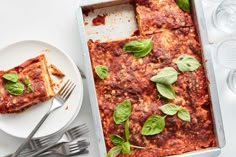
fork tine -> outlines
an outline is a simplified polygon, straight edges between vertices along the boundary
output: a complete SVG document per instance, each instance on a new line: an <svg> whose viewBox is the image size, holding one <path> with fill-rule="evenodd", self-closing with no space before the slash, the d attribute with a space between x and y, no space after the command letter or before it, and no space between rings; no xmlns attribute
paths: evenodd
<svg viewBox="0 0 236 157"><path fill-rule="evenodd" d="M77 127L75 127L69 130L68 132L69 134L73 134L75 132L83 130L85 128L86 128L88 127L84 124L81 125Z"/></svg>
<svg viewBox="0 0 236 157"><path fill-rule="evenodd" d="M74 154L79 152L84 149L89 148L87 147L91 144L90 143L85 141L85 140L81 141L77 141L79 142L69 144L69 146L70 154Z"/></svg>
<svg viewBox="0 0 236 157"><path fill-rule="evenodd" d="M88 148L88 146L81 146L83 147L78 147L72 150L70 150L70 155L75 154Z"/></svg>
<svg viewBox="0 0 236 157"><path fill-rule="evenodd" d="M63 104L64 104L66 100L67 100L74 89L76 85L70 80L69 79L57 94L55 97L57 100Z"/></svg>
<svg viewBox="0 0 236 157"><path fill-rule="evenodd" d="M87 125L85 124L85 122L84 124L79 125L68 130L69 133L73 132L82 128Z"/></svg>
<svg viewBox="0 0 236 157"><path fill-rule="evenodd" d="M83 134L90 131L89 130L87 127L83 127L83 128L76 130L70 133L73 135L80 134L78 133L83 133Z"/></svg>
<svg viewBox="0 0 236 157"><path fill-rule="evenodd" d="M59 94L59 95L63 95L68 91L66 90L70 89L71 84L73 84L71 80L68 80L65 85L65 87Z"/></svg>
<svg viewBox="0 0 236 157"><path fill-rule="evenodd" d="M72 133L71 136L72 139L75 139L82 136L83 135L84 135L89 132L88 131L86 128L85 130L83 130L76 132Z"/></svg>
<svg viewBox="0 0 236 157"><path fill-rule="evenodd" d="M38 142L43 143L50 141L52 138L50 137L43 137L45 138L41 138L37 139Z"/></svg>
<svg viewBox="0 0 236 157"><path fill-rule="evenodd" d="M53 143L52 137L44 137L42 138L34 139L30 141L29 146L30 149L35 150L33 149L38 149L40 147L46 146L52 143Z"/></svg>
<svg viewBox="0 0 236 157"><path fill-rule="evenodd" d="M72 92L76 86L73 82L72 84L65 94L63 96L64 101L66 101L69 97Z"/></svg>
<svg viewBox="0 0 236 157"><path fill-rule="evenodd" d="M67 81L61 88L57 93L57 95L58 95L64 91L64 90L67 86L70 81L71 80L67 80Z"/></svg>

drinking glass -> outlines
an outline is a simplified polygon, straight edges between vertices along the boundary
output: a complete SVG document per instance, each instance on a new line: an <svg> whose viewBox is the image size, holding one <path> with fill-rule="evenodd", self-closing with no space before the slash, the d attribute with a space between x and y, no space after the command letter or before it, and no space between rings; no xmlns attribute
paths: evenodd
<svg viewBox="0 0 236 157"><path fill-rule="evenodd" d="M214 12L213 13L213 20L214 26L223 31L227 33L231 33L236 31L236 0L223 0L218 6Z"/></svg>
<svg viewBox="0 0 236 157"><path fill-rule="evenodd" d="M216 59L215 57L217 63L222 66L228 69L230 69L230 71L227 77L227 84L229 88L230 89L234 92L236 93L236 39L227 39L220 43L218 47L217 48L216 55Z"/></svg>
<svg viewBox="0 0 236 157"><path fill-rule="evenodd" d="M236 70L231 70L228 75L227 80L227 84L229 88L230 89L234 92L236 93Z"/></svg>
<svg viewBox="0 0 236 157"><path fill-rule="evenodd" d="M212 3L218 3L223 0L202 0L203 4L203 5L207 6L211 4Z"/></svg>

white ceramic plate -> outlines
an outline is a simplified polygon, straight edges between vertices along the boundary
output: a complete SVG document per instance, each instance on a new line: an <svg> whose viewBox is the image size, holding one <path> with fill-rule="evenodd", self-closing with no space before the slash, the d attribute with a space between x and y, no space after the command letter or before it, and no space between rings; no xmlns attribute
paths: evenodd
<svg viewBox="0 0 236 157"><path fill-rule="evenodd" d="M51 113L35 135L34 138L55 134L66 128L74 119L78 114L82 104L83 92L83 87L81 75L73 61L67 55L57 48L49 44L39 41L29 40L21 41L10 45L0 50L0 70L6 70L14 67L20 64L26 60L35 57L40 54L45 54L48 62L53 64L57 66L66 76L63 80L71 79L75 84L76 82L76 87L70 97L62 107ZM18 137L22 138L26 138L40 120L45 114L49 110L51 100L43 103L36 105L26 110L21 113L11 114L0 114L0 129L9 134Z"/></svg>

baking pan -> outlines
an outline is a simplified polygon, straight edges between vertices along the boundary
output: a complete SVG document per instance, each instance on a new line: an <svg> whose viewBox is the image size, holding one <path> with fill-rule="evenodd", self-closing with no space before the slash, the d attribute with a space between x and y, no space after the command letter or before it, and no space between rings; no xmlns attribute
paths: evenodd
<svg viewBox="0 0 236 157"><path fill-rule="evenodd" d="M89 52L87 42L89 39L96 40L105 41L121 39L127 38L131 36L138 28L137 27L135 15L135 9L129 0L102 0L98 1L90 0L82 0L79 7L76 12L77 19L79 30L80 40L83 52L84 62L86 69L86 76L88 87L95 128L100 157L105 157L107 153L103 133L100 115L98 105L94 80ZM198 151L189 152L179 155L173 155L174 157L178 156L185 157L215 157L220 154L221 150L225 145L225 138L222 119L221 112L217 90L215 78L215 73L213 67L211 54L208 48L209 44L207 38L207 34L205 21L202 6L202 2L199 0L191 0L193 17L197 30L200 39L200 43L202 47L202 53L204 62L207 77L210 83L209 86L209 92L212 104L212 119L214 123L214 128L215 134L217 141L217 147L213 147L206 149ZM98 15L106 16L106 24L94 27L91 21ZM84 14L88 11L90 11L88 16Z"/></svg>

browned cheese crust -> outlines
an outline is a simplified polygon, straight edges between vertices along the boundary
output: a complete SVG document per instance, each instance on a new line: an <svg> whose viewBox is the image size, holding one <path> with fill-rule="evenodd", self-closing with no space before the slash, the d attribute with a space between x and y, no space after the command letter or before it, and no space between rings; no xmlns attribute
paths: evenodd
<svg viewBox="0 0 236 157"><path fill-rule="evenodd" d="M46 101L55 95L52 85L52 81L48 72L47 66L46 59L44 55L41 55L34 58L32 58L26 61L20 65L9 70L0 72L0 113L10 113L19 112L35 104ZM24 83L24 79L27 77L30 81L31 87L32 85L33 92L27 91L29 90L24 90L23 94L18 96L10 95L4 87L4 84L5 80L1 77L5 74L9 72L14 72L18 74L20 82Z"/></svg>
<svg viewBox="0 0 236 157"><path fill-rule="evenodd" d="M125 155L121 154L120 156L140 157L159 157L187 152L206 148L216 146L216 142L213 129L213 124L211 116L210 107L211 103L209 99L208 90L208 83L204 71L203 65L193 72L189 72L181 73L174 62L182 54L187 54L195 57L201 64L201 50L194 27L189 27L170 31L167 30L153 35L153 50L146 57L139 59L135 59L132 54L123 52L122 48L130 39L102 43L89 41L89 47L95 81L97 95L107 150L114 146L109 138L109 134L117 134L124 138L124 124L118 125L114 123L113 116L114 108L121 102L127 99L131 100L132 104L132 112L129 119L131 136L130 143L134 145L150 148L146 150L136 149L132 149L132 155ZM167 103L174 103L189 110L191 117L191 122L186 122L182 121L175 116L167 116L165 129L162 133L151 136L145 136L141 135L141 129L146 119L153 114L165 115L157 108ZM158 98L159 95L154 83L150 81L150 78L155 75L163 68L168 66L174 67L180 73L177 82L173 85L177 96L175 100L170 100L163 98ZM104 65L108 67L109 71L108 77L104 80L99 79L94 70L96 65Z"/></svg>
<svg viewBox="0 0 236 157"><path fill-rule="evenodd" d="M150 34L151 34L162 31L166 29L174 29L182 27L191 26L193 26L193 21L192 21L190 13L185 12L180 9L175 2L175 0L137 0L136 7L138 26L141 34L145 35Z"/></svg>

